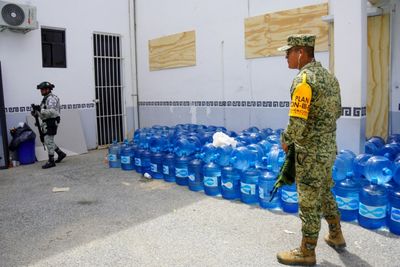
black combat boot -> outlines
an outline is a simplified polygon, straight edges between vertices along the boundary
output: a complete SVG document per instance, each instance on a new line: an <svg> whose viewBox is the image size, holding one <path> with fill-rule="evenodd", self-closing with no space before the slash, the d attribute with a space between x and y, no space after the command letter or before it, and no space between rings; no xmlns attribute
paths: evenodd
<svg viewBox="0 0 400 267"><path fill-rule="evenodd" d="M59 163L66 157L66 153L64 153L61 149L57 148L56 150L55 148L55 152L56 152L58 156L57 160L55 160L55 163Z"/></svg>
<svg viewBox="0 0 400 267"><path fill-rule="evenodd" d="M54 155L49 155L49 159L47 163L46 161L46 164L42 166L43 169L52 168L50 167L55 167L56 165L54 161Z"/></svg>

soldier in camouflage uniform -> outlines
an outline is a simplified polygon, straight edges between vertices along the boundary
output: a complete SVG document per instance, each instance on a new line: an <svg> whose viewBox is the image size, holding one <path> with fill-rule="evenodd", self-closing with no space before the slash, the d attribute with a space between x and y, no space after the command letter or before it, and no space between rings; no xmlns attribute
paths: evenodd
<svg viewBox="0 0 400 267"><path fill-rule="evenodd" d="M288 145L295 144L295 162L296 180L299 203L299 216L302 222L302 240L300 248L285 252L278 253L277 258L280 263L292 265L316 265L315 249L320 229L321 215L327 220L330 232L324 239L331 246L338 249L346 246L340 227L340 216L335 199L331 191L333 184L331 173L337 150L336 141L336 121L341 115L341 106L340 89L337 79L324 68L320 62L315 61L314 56L315 35L290 35L287 40L287 44L278 50L286 52L288 67L292 69L299 69L299 74L294 78L291 88L291 102L289 114L289 124L281 136L282 148L287 151Z"/></svg>
<svg viewBox="0 0 400 267"><path fill-rule="evenodd" d="M36 86L40 90L43 97L41 104L35 108L31 112L33 116L37 115L42 120L42 124L40 126L44 135L44 144L46 145L48 153L48 162L41 167L45 169L53 167L67 156L54 142L54 138L57 133L58 124L60 123L60 102L58 97L51 92L54 87L54 85L48 82L43 82ZM58 153L58 157L56 161L54 159L54 152Z"/></svg>

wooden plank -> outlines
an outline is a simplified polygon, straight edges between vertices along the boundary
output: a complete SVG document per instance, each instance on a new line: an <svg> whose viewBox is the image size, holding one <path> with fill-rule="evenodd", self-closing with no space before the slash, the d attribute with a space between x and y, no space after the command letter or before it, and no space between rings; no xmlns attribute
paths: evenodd
<svg viewBox="0 0 400 267"><path fill-rule="evenodd" d="M195 31L189 31L166 36L151 40L149 40L149 62L150 70L152 71L171 68L184 67L196 65L196 48Z"/></svg>
<svg viewBox="0 0 400 267"><path fill-rule="evenodd" d="M388 13L381 16L369 17L368 20L368 80L366 117L366 137L368 138L372 136L380 136L386 140L388 133L389 96L389 76L390 36L390 17Z"/></svg>
<svg viewBox="0 0 400 267"><path fill-rule="evenodd" d="M323 4L314 5L272 13L268 13L260 16L251 17L245 19L245 53L246 59L280 55L284 55L276 49L286 44L288 35L295 34L315 34L317 37L315 51L328 51L328 24L320 18L328 14L328 3Z"/></svg>

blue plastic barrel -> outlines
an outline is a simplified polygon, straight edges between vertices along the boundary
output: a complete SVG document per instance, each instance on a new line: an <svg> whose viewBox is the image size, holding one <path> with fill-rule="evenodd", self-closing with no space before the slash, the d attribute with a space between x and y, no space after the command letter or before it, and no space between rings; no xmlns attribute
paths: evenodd
<svg viewBox="0 0 400 267"><path fill-rule="evenodd" d="M295 182L291 185L286 185L282 186L281 193L281 206L283 211L289 213L297 213L298 211L298 196Z"/></svg>
<svg viewBox="0 0 400 267"><path fill-rule="evenodd" d="M31 164L35 162L35 141L33 138L32 140L28 140L20 143L17 150L19 160L20 164Z"/></svg>
<svg viewBox="0 0 400 267"><path fill-rule="evenodd" d="M361 226L368 229L376 229L385 226L388 200L388 194L386 188L380 185L370 184L363 187L361 191L359 197L359 208L358 221Z"/></svg>
<svg viewBox="0 0 400 267"><path fill-rule="evenodd" d="M397 235L400 235L400 188L397 188L397 189L390 192L389 195L390 208L388 216L389 216L388 221L388 225L390 232L391 232Z"/></svg>
<svg viewBox="0 0 400 267"><path fill-rule="evenodd" d="M260 171L256 169L252 168L243 172L241 176L241 196L240 198L243 203L250 204L258 203L259 202L259 198L258 185L260 175Z"/></svg>
<svg viewBox="0 0 400 267"><path fill-rule="evenodd" d="M235 199L240 198L240 178L241 180L240 172L230 166L226 166L222 169L221 178L221 193L223 198L228 199Z"/></svg>
<svg viewBox="0 0 400 267"><path fill-rule="evenodd" d="M204 192L206 195L213 196L219 195L221 192L221 170L220 166L212 162L205 164L203 168L203 172L204 178L203 177L204 188Z"/></svg>

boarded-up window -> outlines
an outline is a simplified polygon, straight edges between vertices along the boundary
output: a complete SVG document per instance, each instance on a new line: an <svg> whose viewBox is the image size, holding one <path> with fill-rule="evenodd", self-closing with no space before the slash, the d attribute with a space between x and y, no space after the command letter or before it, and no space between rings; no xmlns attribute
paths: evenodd
<svg viewBox="0 0 400 267"><path fill-rule="evenodd" d="M320 4L282 11L273 13L269 13L259 16L252 17L245 19L245 49L246 59L280 55L284 55L276 49L286 44L288 35L293 34L313 34L317 35L315 51L328 51L328 24L321 19L322 16L328 15L328 4Z"/></svg>
<svg viewBox="0 0 400 267"><path fill-rule="evenodd" d="M195 31L189 31L162 37L155 39L149 41L149 63L151 71L164 69L171 68L184 67L196 65L196 52Z"/></svg>

